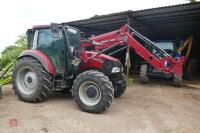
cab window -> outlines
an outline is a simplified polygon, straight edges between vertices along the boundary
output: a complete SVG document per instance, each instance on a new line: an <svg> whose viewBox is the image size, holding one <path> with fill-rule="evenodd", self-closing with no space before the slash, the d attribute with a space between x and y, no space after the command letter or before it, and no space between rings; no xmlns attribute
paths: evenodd
<svg viewBox="0 0 200 133"><path fill-rule="evenodd" d="M64 73L64 55L64 39L63 35L61 31L59 31L59 36L55 38L53 35L53 32L52 34L51 29L41 29L40 31L39 29L38 38L37 49L38 49L48 56L53 64L55 68L57 73Z"/></svg>

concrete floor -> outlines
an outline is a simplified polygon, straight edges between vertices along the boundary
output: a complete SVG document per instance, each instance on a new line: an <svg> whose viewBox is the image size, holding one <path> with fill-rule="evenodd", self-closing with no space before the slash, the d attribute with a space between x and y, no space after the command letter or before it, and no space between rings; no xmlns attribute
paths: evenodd
<svg viewBox="0 0 200 133"><path fill-rule="evenodd" d="M41 133L45 132L54 133L123 133L200 133L200 81L193 82L189 82L180 88L173 87L168 82L153 80L150 84L142 85L135 81L133 85L127 89L123 97L114 100L112 105L104 114L92 114L83 112L78 109L70 94L56 93L52 95L49 99L44 102L36 104L27 103L19 101L12 90L10 85L3 87L3 99L0 99L0 133ZM14 120L18 125L11 126L9 122ZM15 125L16 123L10 123Z"/></svg>

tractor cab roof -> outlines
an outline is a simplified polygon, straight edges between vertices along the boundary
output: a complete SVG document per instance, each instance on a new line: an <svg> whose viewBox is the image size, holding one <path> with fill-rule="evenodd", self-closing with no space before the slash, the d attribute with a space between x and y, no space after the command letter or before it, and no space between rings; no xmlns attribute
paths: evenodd
<svg viewBox="0 0 200 133"><path fill-rule="evenodd" d="M31 28L33 29L37 29L50 28L50 25L48 24L44 25L35 25Z"/></svg>
<svg viewBox="0 0 200 133"><path fill-rule="evenodd" d="M44 25L35 25L31 28L34 30L41 29L51 28L51 24L46 24ZM69 26L65 25L64 26L61 22L61 24L59 24L59 28L66 27L67 28L71 28L76 30L80 32L81 34L82 32L80 30L74 27Z"/></svg>

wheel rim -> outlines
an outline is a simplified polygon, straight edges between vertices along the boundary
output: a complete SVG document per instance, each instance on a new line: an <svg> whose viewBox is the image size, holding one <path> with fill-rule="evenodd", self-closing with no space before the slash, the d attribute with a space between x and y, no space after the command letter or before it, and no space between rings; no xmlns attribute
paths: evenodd
<svg viewBox="0 0 200 133"><path fill-rule="evenodd" d="M79 92L79 96L82 102L88 106L93 106L97 104L98 104L99 100L100 102L101 96L101 91L99 87L95 82L91 81L87 81L85 82L80 85Z"/></svg>
<svg viewBox="0 0 200 133"><path fill-rule="evenodd" d="M36 73L34 72L32 68L28 67L23 67L18 71L16 79L18 88L20 91L21 92L24 94L30 94L34 92L37 86L37 82L38 82Z"/></svg>

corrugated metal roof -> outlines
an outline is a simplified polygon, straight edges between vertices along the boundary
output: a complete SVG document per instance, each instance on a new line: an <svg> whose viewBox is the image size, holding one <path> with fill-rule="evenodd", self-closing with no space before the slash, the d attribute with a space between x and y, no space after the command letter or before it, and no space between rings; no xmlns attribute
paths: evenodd
<svg viewBox="0 0 200 133"><path fill-rule="evenodd" d="M131 26L133 27L140 32L148 36L153 38L154 36L177 35L187 35L198 32L200 31L200 2L195 2L197 3L192 3L162 7L143 10L135 11L130 11L132 10L116 13L92 17L88 19L81 20L69 22L64 23L64 24L76 27L87 33L92 34L99 34L113 30L118 28L127 23L127 17L128 15L131 19Z"/></svg>

